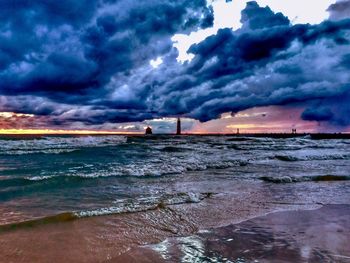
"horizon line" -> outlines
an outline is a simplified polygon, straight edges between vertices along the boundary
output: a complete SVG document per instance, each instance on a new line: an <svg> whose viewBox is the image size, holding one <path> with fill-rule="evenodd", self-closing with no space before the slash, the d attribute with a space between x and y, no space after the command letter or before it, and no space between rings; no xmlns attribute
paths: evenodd
<svg viewBox="0 0 350 263"><path fill-rule="evenodd" d="M144 135L144 132L133 132L109 131L87 130L65 130L59 129L61 130L43 129L0 129L0 135ZM268 135L279 134L302 135L315 134L350 134L350 132L344 131L346 132L300 132L296 133L288 132L245 132L243 131L239 133L234 132L230 133L226 132L184 132L179 136L184 135L262 135L264 134ZM174 133L155 133L152 135L176 135L175 131Z"/></svg>

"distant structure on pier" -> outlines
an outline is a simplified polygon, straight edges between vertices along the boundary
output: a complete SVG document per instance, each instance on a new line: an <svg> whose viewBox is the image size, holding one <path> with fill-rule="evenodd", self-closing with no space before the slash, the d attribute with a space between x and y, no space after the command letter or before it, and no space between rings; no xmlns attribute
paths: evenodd
<svg viewBox="0 0 350 263"><path fill-rule="evenodd" d="M146 136L147 135L151 135L152 133L152 128L148 126L145 131Z"/></svg>
<svg viewBox="0 0 350 263"><path fill-rule="evenodd" d="M292 134L297 134L297 129L292 129Z"/></svg>
<svg viewBox="0 0 350 263"><path fill-rule="evenodd" d="M238 127L237 130L236 134L240 134L240 131Z"/></svg>
<svg viewBox="0 0 350 263"><path fill-rule="evenodd" d="M181 135L181 121L179 117L177 120L177 126L176 135Z"/></svg>

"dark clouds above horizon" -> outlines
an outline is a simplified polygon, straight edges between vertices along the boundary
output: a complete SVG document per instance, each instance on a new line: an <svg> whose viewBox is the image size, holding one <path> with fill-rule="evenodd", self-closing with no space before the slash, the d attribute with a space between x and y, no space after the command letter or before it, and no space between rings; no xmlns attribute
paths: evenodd
<svg viewBox="0 0 350 263"><path fill-rule="evenodd" d="M273 12L269 7L261 7L254 1L248 2L241 19L242 27L236 31L225 27L199 43L192 45L188 51L195 56L192 60L183 64L177 62L178 51L173 47L172 38L174 34L187 33L213 26L213 9L203 0L188 1L184 0L171 1L167 0L137 1L123 0L70 0L54 1L24 0L0 1L0 111L9 111L47 116L52 125L64 125L77 122L87 125L122 122L133 122L162 117L183 116L205 121L217 118L224 112L237 112L251 108L270 105L297 106L305 109L301 116L304 120L327 122L331 125L350 126L350 49L349 45L350 37L349 1L337 2L329 7L330 19L317 25L303 24L293 25L285 14ZM164 62L155 69L148 63L160 57Z"/></svg>

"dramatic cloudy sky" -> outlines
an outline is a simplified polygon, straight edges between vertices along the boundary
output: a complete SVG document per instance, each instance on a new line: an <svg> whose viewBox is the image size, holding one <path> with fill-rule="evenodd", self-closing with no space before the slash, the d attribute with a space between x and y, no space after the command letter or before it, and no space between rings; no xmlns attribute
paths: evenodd
<svg viewBox="0 0 350 263"><path fill-rule="evenodd" d="M185 130L195 132L231 132L238 128L248 131L289 131L292 127L304 131L350 131L350 0L264 0L258 1L230 0L139 0L0 0L0 129L77 129L131 131L142 131L146 125L151 125L157 132L171 132L174 128L174 117L182 116Z"/></svg>

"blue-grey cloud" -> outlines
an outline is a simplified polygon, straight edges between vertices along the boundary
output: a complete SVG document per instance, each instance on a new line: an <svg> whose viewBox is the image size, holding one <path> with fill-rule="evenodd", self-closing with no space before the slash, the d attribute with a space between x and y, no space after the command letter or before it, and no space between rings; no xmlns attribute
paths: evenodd
<svg viewBox="0 0 350 263"><path fill-rule="evenodd" d="M321 108L315 107L313 108L307 108L302 114L302 118L305 120L327 121L333 120L334 114L329 108L319 107Z"/></svg>
<svg viewBox="0 0 350 263"><path fill-rule="evenodd" d="M301 117L307 120L326 121L335 125L349 126L350 121L348 104L349 98L350 78L347 72L350 66L349 58L350 20L342 17L315 25L292 25L288 18L281 13L275 13L268 7L261 7L255 2L248 2L242 13L242 26L239 30L223 29L199 43L192 45L188 51L194 55L193 60L182 64L176 61L178 53L174 47L171 38L175 33L187 33L213 25L213 11L205 0L149 1L107 0L77 1L68 0L62 1L33 1L17 0L10 3L0 2L0 103L0 109L49 116L55 125L63 125L80 122L89 125L101 125L105 123L140 121L162 117L183 116L205 121L217 118L224 112L236 112L257 106L280 105L296 105L307 108ZM149 61L161 56L164 63L155 69L149 65ZM338 8L333 5L329 9L332 15ZM337 109L335 101L340 105Z"/></svg>
<svg viewBox="0 0 350 263"><path fill-rule="evenodd" d="M242 28L236 31L229 29L222 29L215 35L209 37L200 43L192 46L188 51L196 56L181 75L167 82L166 92L171 91L171 95L165 100L162 107L180 114L185 113L189 116L204 121L217 118L224 112L236 112L258 106L299 104L302 108L321 100L326 104L338 97L338 102L347 105L348 101L344 95L349 92L349 78L341 67L348 67L348 47L350 20L342 20L334 22L326 21L318 25L291 25L286 18L279 13L275 14L268 8L261 8L254 2L250 2L242 13L244 18ZM346 107L341 107L334 115L322 121L328 121L338 125L348 125L349 121L343 121L349 119ZM309 114L307 119L319 121L316 115Z"/></svg>
<svg viewBox="0 0 350 263"><path fill-rule="evenodd" d="M330 13L330 19L339 20L339 19L350 18L350 1L348 0L340 0L335 3L331 5L330 6L327 11Z"/></svg>
<svg viewBox="0 0 350 263"><path fill-rule="evenodd" d="M246 8L242 12L241 22L244 26L248 26L251 29L268 28L276 26L290 25L289 19L281 13L274 13L268 6L264 8L261 7L254 1L248 2Z"/></svg>
<svg viewBox="0 0 350 263"><path fill-rule="evenodd" d="M153 58L168 52L172 44L170 38L177 32L187 32L212 25L213 19L212 9L206 6L206 0L186 1L143 1L139 2L127 1L77 1L67 0L58 2L54 1L24 1L1 2L0 18L3 18L0 25L0 47L1 69L0 76L2 80L0 87L1 93L7 95L32 94L36 93L40 96L45 96L58 101L67 94L73 95L72 100L86 102L90 100L91 90L102 89L111 79L116 74L129 74L130 70L139 66Z"/></svg>

